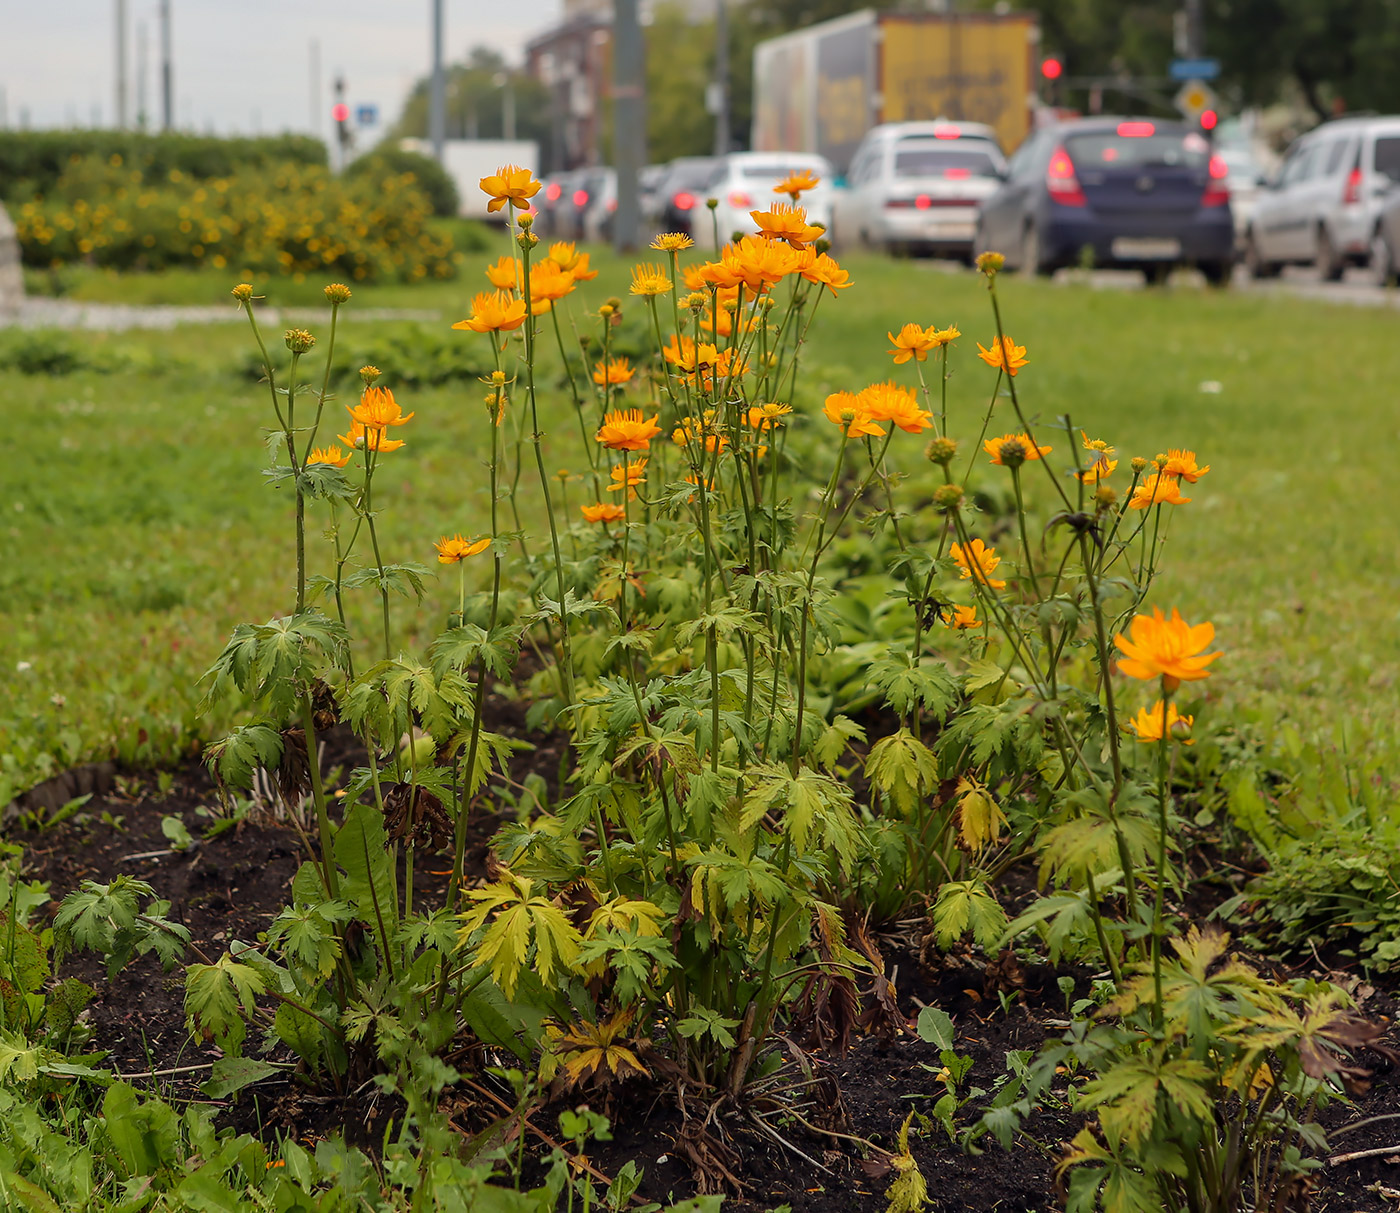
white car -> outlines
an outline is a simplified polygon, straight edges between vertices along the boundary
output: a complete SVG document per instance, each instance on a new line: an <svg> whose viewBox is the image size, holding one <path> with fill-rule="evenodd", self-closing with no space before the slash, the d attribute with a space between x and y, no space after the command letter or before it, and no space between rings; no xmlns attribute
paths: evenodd
<svg viewBox="0 0 1400 1213"><path fill-rule="evenodd" d="M1245 234L1245 261L1254 277L1272 276L1286 263L1314 263L1325 280L1338 280L1349 264L1366 265L1370 259L1384 195L1400 174L1400 117L1348 118L1324 124L1303 136L1292 145L1279 172L1259 194Z"/></svg>
<svg viewBox="0 0 1400 1213"><path fill-rule="evenodd" d="M1007 165L992 128L978 124L937 120L883 124L869 131L856 150L835 218L835 238L844 245L872 245L894 253L919 250L946 256L971 257L978 206L1000 187Z"/></svg>
<svg viewBox="0 0 1400 1213"><path fill-rule="evenodd" d="M804 171L819 179L818 187L802 195L798 204L805 209L808 222L829 229L832 223L833 169L826 159L815 154L778 152L745 152L726 155L720 159L701 196L718 200L713 222L707 209L697 209L692 224L692 236L700 247L713 248L716 228L721 244L730 242L735 234L746 235L758 231L750 212L768 210L773 203L790 203L790 198L774 193L774 187L792 174Z"/></svg>

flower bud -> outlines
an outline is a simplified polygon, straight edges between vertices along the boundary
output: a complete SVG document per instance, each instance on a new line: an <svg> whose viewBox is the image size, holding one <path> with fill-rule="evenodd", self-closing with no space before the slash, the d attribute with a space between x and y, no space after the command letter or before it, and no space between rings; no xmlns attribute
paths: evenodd
<svg viewBox="0 0 1400 1213"><path fill-rule="evenodd" d="M496 370L491 373L491 382L498 386L505 384L506 380L506 375L504 371L500 370Z"/></svg>
<svg viewBox="0 0 1400 1213"><path fill-rule="evenodd" d="M616 310L613 304L606 302L599 306L599 317L605 320L610 319L614 314Z"/></svg>
<svg viewBox="0 0 1400 1213"><path fill-rule="evenodd" d="M1105 483L1100 483L1094 492L1093 499L1099 510L1107 510L1117 503L1117 494L1111 486Z"/></svg>
<svg viewBox="0 0 1400 1213"><path fill-rule="evenodd" d="M517 243L524 249L532 248L539 243L538 238L531 232L527 230L522 230L517 237Z"/></svg>
<svg viewBox="0 0 1400 1213"><path fill-rule="evenodd" d="M1001 443L998 449L998 459L1002 465L1012 469L1017 469L1025 463L1027 455L1027 449L1025 445L1019 438L1011 437Z"/></svg>
<svg viewBox="0 0 1400 1213"><path fill-rule="evenodd" d="M315 336L306 329L294 329L285 330L284 338L287 348L295 354L302 354L310 350L315 343Z"/></svg>
<svg viewBox="0 0 1400 1213"><path fill-rule="evenodd" d="M242 283L235 286L231 293L242 303L248 303L253 295L253 288L251 284L246 283Z"/></svg>
<svg viewBox="0 0 1400 1213"><path fill-rule="evenodd" d="M941 486L934 491L933 498L936 505L944 512L953 512L960 508L964 498L964 489L959 485L949 483Z"/></svg>
<svg viewBox="0 0 1400 1213"><path fill-rule="evenodd" d="M828 253L831 247L831 241L824 238L819 238L812 246L818 256Z"/></svg>
<svg viewBox="0 0 1400 1213"><path fill-rule="evenodd" d="M976 260L976 266L979 272L985 275L988 279L992 279L1004 267L1005 261L1004 255L996 252L987 251L979 255Z"/></svg>
<svg viewBox="0 0 1400 1213"><path fill-rule="evenodd" d="M1170 460L1166 454L1160 453L1154 457L1153 462L1159 470L1164 469Z"/></svg>
<svg viewBox="0 0 1400 1213"><path fill-rule="evenodd" d="M1141 474L1148 465L1148 461L1141 457L1136 457L1131 460L1130 467L1135 474Z"/></svg>
<svg viewBox="0 0 1400 1213"><path fill-rule="evenodd" d="M368 364L359 369L358 373L366 387L372 386L381 377L382 373L378 367Z"/></svg>
<svg viewBox="0 0 1400 1213"><path fill-rule="evenodd" d="M718 198L714 197L710 197L706 199L705 206L712 211L716 210L719 202Z"/></svg>
<svg viewBox="0 0 1400 1213"><path fill-rule="evenodd" d="M709 296L703 291L694 291L681 301L682 306L694 312L701 312L708 306Z"/></svg>
<svg viewBox="0 0 1400 1213"><path fill-rule="evenodd" d="M525 212L518 215L517 220L519 227L523 230L528 231L533 227L534 217L530 212Z"/></svg>
<svg viewBox="0 0 1400 1213"><path fill-rule="evenodd" d="M323 292L327 301L334 305L343 304L351 298L351 291L347 285L339 283L333 283L325 286Z"/></svg>
<svg viewBox="0 0 1400 1213"><path fill-rule="evenodd" d="M956 455L958 443L954 439L947 437L936 437L927 444L925 454L928 460L946 467L950 464Z"/></svg>

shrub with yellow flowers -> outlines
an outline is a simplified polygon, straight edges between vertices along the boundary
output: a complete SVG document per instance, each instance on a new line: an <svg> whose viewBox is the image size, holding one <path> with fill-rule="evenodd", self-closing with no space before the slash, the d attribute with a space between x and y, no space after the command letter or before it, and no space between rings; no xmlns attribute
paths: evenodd
<svg viewBox="0 0 1400 1213"><path fill-rule="evenodd" d="M239 627L211 673L211 694L237 687L264 713L211 751L225 784L274 771L294 819L309 797L308 859L257 963L232 948L219 978L201 968L190 1019L235 1049L225 977L240 965L284 998L271 1031L335 1082L377 1066L394 1072L470 1041L513 1055L558 1089L646 1080L664 1071L713 1107L762 1082L755 1117L795 1115L805 1080L785 1040L844 1048L866 995L865 1027L903 1030L868 924L923 915L932 949L998 948L1034 932L1053 956L1103 964L1117 992L1113 1027L1085 1022L1008 1088L980 1129L1007 1137L1067 1059L1096 1077L1080 1090L1098 1125L1065 1164L1086 1209L1101 1191L1148 1193L1135 1207L1234 1208L1243 1175L1190 1177L1196 1159L1265 1158L1278 1136L1257 1126L1306 1122L1315 1067L1345 1050L1349 1021L1334 998L1280 988L1238 965L1213 973L1225 943L1176 930L1173 767L1217 658L1213 626L1148 603L1173 514L1208 469L1186 448L1132 461L1036 403L1035 354L1002 326L995 254L979 260L991 305L978 403L950 400L949 350L970 320L911 321L889 334L892 377L811 398L801 371L815 314L836 308L853 325L852 282L800 205L804 178L711 259L691 259L688 236L660 234L622 299L582 302L594 270L572 244L541 245L532 228L533 176L508 165L480 183L507 222L506 245L456 329L490 358L477 418L486 502L463 505L455 533L422 541L456 577L444 628L419 657L395 647L392 595L426 593L426 567L386 561L376 528L382 460L410 463L418 418L370 366L337 446L320 446L329 375L302 382L315 337L289 330L290 369L279 377L261 339L252 286L236 288L263 357L282 458L269 479L295 496L295 610L265 625ZM489 696L495 686L527 699L529 723L557 754L557 770L520 781L509 760L522 743L495 730ZM358 734L366 756L334 808L315 759L318 732L338 719ZM1023 856L1038 856L1046 895L1008 923L999 876ZM465 867L470 824L508 806L484 881ZM343 596L360 585L378 592L382 627L372 641L349 634ZM446 864L446 895L427 909L414 896L415 856ZM1228 1074L1205 1065L1202 1027L1240 1037ZM543 432L543 394L576 416L578 435ZM1212 1120L1208 1104L1261 1109L1254 1131ZM900 502L915 468L935 486L922 500ZM618 354L622 326L644 335L642 358ZM346 288L328 288L331 347ZM593 334L583 366L568 356L578 329ZM311 510L323 511L324 548L308 546ZM1188 1000L1226 998L1202 1020ZM881 616L857 601L870 584Z"/></svg>

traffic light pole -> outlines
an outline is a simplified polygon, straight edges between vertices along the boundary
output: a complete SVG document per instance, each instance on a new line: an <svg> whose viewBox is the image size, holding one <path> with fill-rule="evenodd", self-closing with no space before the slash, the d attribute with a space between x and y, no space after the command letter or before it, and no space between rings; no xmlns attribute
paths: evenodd
<svg viewBox="0 0 1400 1213"><path fill-rule="evenodd" d="M614 0L613 53L613 88L615 131L615 161L617 177L617 208L614 214L614 246L624 252L637 248L640 219L638 176L645 154L644 96L644 45L638 16L638 0Z"/></svg>
<svg viewBox="0 0 1400 1213"><path fill-rule="evenodd" d="M429 125L429 134L434 158L441 164L443 158L445 137L445 86L443 62L443 0L432 0L432 68Z"/></svg>

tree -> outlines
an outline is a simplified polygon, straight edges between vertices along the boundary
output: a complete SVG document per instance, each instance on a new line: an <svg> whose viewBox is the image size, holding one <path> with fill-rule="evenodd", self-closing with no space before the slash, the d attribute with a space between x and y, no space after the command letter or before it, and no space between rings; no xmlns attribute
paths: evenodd
<svg viewBox="0 0 1400 1213"><path fill-rule="evenodd" d="M550 133L550 98L544 85L531 77L509 69L503 57L491 48L479 46L470 49L465 62L453 64L445 68L446 116L447 138L503 138L505 89L497 80L504 74L510 78L515 97L515 138L535 141L542 147L547 147ZM431 77L423 77L413 86L401 115L387 138L427 137Z"/></svg>

